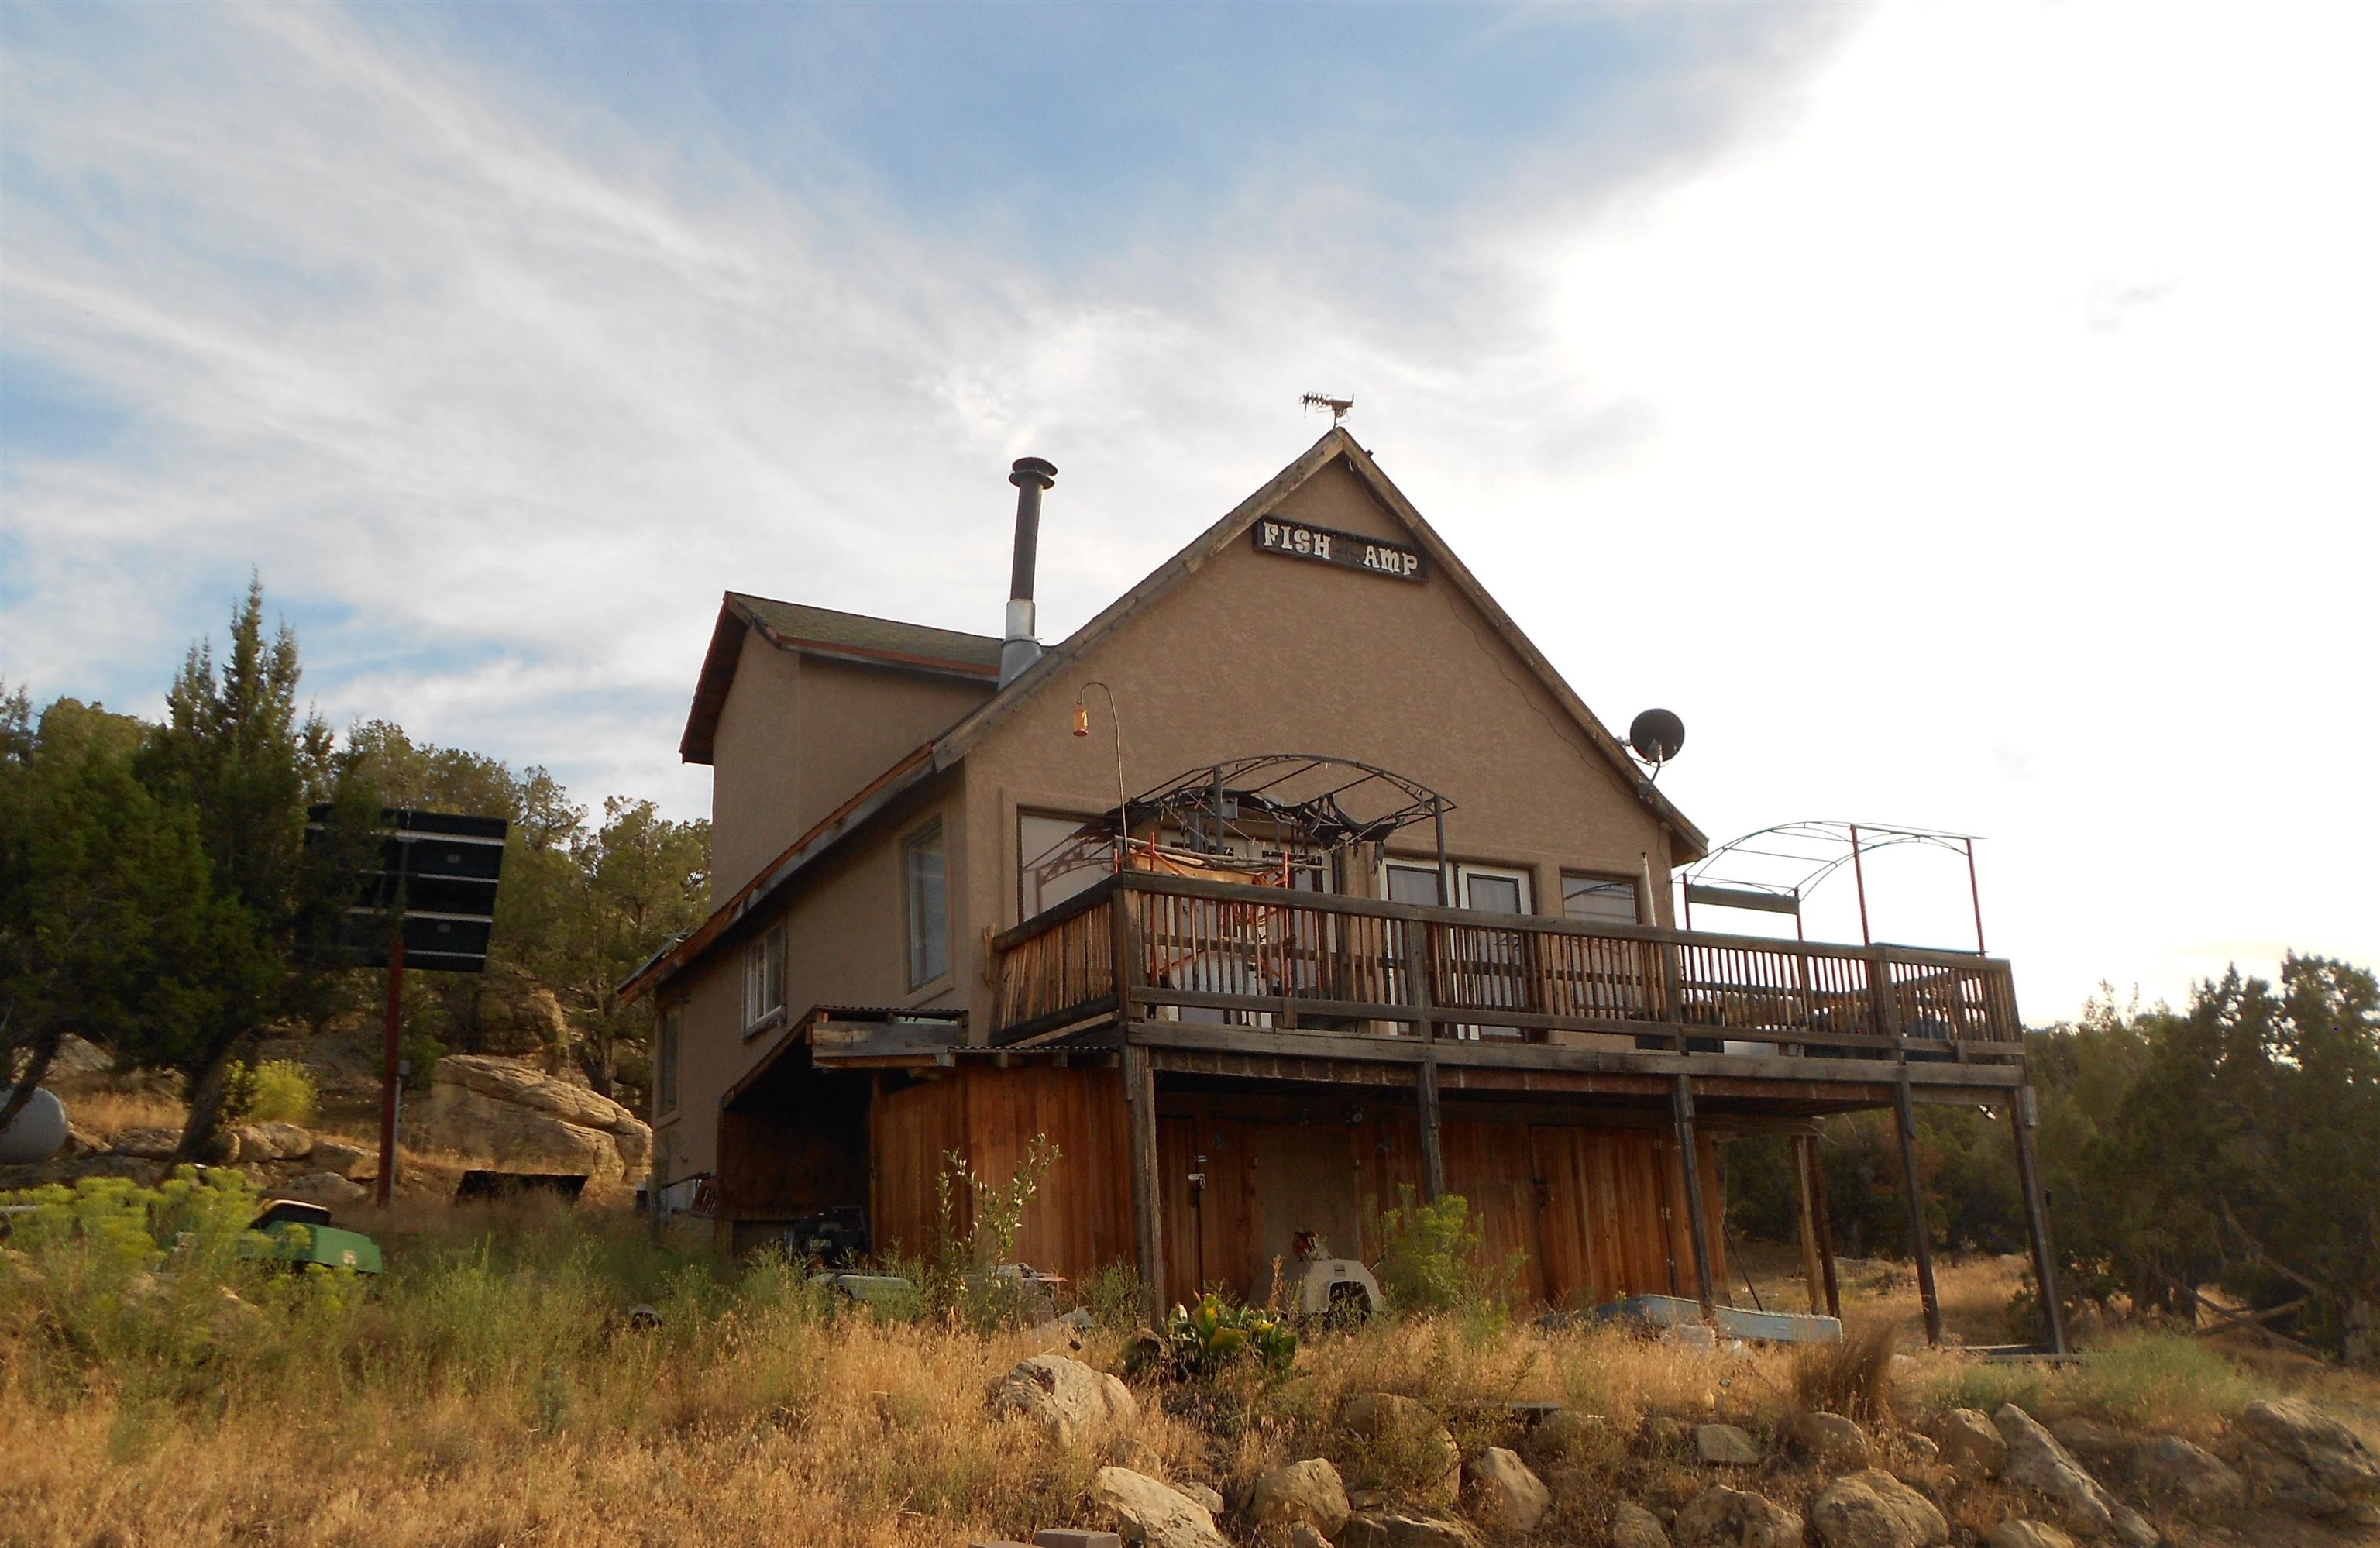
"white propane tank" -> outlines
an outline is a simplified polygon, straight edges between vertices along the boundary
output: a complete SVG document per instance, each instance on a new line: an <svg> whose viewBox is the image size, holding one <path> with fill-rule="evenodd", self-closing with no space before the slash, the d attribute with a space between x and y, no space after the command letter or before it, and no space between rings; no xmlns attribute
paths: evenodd
<svg viewBox="0 0 2380 1548"><path fill-rule="evenodd" d="M66 1144L67 1134L67 1113L57 1096L44 1089L35 1088L30 1101L0 1132L0 1165L35 1163L48 1159ZM13 1095L12 1089L0 1088L0 1106Z"/></svg>

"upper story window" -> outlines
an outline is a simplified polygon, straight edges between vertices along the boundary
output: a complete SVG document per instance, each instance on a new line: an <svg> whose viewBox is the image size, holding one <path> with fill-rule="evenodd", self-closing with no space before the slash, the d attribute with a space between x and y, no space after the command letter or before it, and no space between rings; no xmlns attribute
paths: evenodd
<svg viewBox="0 0 2380 1548"><path fill-rule="evenodd" d="M908 838L903 847L908 950L908 983L913 990L943 976L948 969L948 916L944 832L939 817Z"/></svg>
<svg viewBox="0 0 2380 1548"><path fill-rule="evenodd" d="M655 1040L653 1101L653 1116L660 1117L674 1112L678 1105L678 1084L683 1005L673 1001L662 1006L658 1015Z"/></svg>
<svg viewBox="0 0 2380 1548"><path fill-rule="evenodd" d="M1630 924L1640 923L1638 888L1634 879L1565 872L1561 878L1564 917L1575 920Z"/></svg>
<svg viewBox="0 0 2380 1548"><path fill-rule="evenodd" d="M781 920L747 946L745 964L743 1005L745 1024L747 1033L783 1009L785 997L785 960L788 927Z"/></svg>
<svg viewBox="0 0 2380 1548"><path fill-rule="evenodd" d="M1385 890L1389 901L1427 906L1449 905L1473 910L1495 913L1527 914L1533 911L1529 873L1524 870L1450 860L1443 884L1437 868L1430 863L1393 859L1385 866Z"/></svg>

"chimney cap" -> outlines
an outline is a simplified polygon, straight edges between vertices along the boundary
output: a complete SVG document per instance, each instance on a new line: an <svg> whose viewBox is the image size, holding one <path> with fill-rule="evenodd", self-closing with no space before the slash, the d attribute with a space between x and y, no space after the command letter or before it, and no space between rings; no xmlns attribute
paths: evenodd
<svg viewBox="0 0 2380 1548"><path fill-rule="evenodd" d="M1054 465L1041 458L1028 456L1016 459L1013 464L1009 481L1022 489L1029 481L1045 489L1052 486L1058 470Z"/></svg>

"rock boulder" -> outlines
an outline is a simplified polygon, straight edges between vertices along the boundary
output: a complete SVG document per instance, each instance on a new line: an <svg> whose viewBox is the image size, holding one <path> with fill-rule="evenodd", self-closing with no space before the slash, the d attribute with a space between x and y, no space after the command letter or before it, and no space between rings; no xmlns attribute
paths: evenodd
<svg viewBox="0 0 2380 1548"><path fill-rule="evenodd" d="M1985 1541L1987 1548L2075 1548L2072 1539L2066 1533L2054 1527L2027 1519L2012 1519L2000 1522L1992 1529Z"/></svg>
<svg viewBox="0 0 2380 1548"><path fill-rule="evenodd" d="M1514 1534L1533 1532L1550 1506L1552 1496L1545 1484L1512 1450L1490 1445L1465 1469L1467 1489L1472 1498L1472 1513L1475 1520L1493 1530Z"/></svg>
<svg viewBox="0 0 2380 1548"><path fill-rule="evenodd" d="M2030 1491L2059 1506L2088 1536L2116 1538L2137 1548L2155 1548L2159 1535L2142 1518L2110 1495L2064 1445L2021 1408L2010 1403L1995 1412L1994 1422L2010 1450L2002 1477L2010 1483Z"/></svg>
<svg viewBox="0 0 2380 1548"><path fill-rule="evenodd" d="M1975 1408L1955 1408L1943 1415L1937 1422L1932 1436L1938 1446L1940 1461L1952 1469L1961 1481L1970 1483L2000 1476L2009 1456L2009 1445L1988 1417Z"/></svg>
<svg viewBox="0 0 2380 1548"><path fill-rule="evenodd" d="M1854 1421L1837 1414L1813 1410L1796 1416L1789 1432L1795 1445L1821 1467L1830 1470L1853 1471L1869 1466L1870 1449L1867 1435Z"/></svg>
<svg viewBox="0 0 2380 1548"><path fill-rule="evenodd" d="M1676 1548L1801 1548L1805 1534L1803 1517L1756 1493L1716 1486L1704 1490L1677 1513L1673 1533Z"/></svg>
<svg viewBox="0 0 2380 1548"><path fill-rule="evenodd" d="M1623 1502L1615 1506L1611 1526L1611 1548L1671 1548L1670 1536L1659 1518L1651 1512L1633 1503Z"/></svg>
<svg viewBox="0 0 2380 1548"><path fill-rule="evenodd" d="M1720 1423L1706 1423L1694 1427L1694 1438L1697 1454L1703 1462L1713 1465L1755 1466L1762 1460L1763 1452L1748 1432L1736 1426Z"/></svg>
<svg viewBox="0 0 2380 1548"><path fill-rule="evenodd" d="M1851 1473L1835 1481L1811 1503L1811 1521L1827 1548L1940 1548L1950 1542L1949 1525L1942 1514L1929 1500L1882 1469L1868 1469Z"/></svg>
<svg viewBox="0 0 2380 1548"><path fill-rule="evenodd" d="M1351 1509L1341 1476L1331 1462L1318 1457L1269 1471L1255 1485L1249 1503L1250 1515L1258 1527L1285 1528L1299 1522L1310 1523L1326 1537L1335 1536L1347 1521Z"/></svg>
<svg viewBox="0 0 2380 1548"><path fill-rule="evenodd" d="M2283 1507L2313 1515L2335 1515L2380 1501L2380 1459L2342 1424L2303 1400L2287 1399L2252 1403L2236 1422L2242 1443L2240 1462L2259 1495Z"/></svg>
<svg viewBox="0 0 2380 1548"><path fill-rule="evenodd" d="M2149 1441L2133 1450L2131 1478L2144 1493L2193 1511L2237 1507L2245 1502L2246 1485L2241 1476L2220 1459L2180 1436L2168 1435Z"/></svg>
<svg viewBox="0 0 2380 1548"><path fill-rule="evenodd" d="M1021 1361L993 1386L989 1401L995 1413L1016 1413L1038 1424L1053 1443L1064 1448L1132 1425L1138 1416L1137 1402L1122 1381L1062 1355L1043 1354ZM1120 1468L1102 1471L1126 1472Z"/></svg>
<svg viewBox="0 0 2380 1548"><path fill-rule="evenodd" d="M1158 1481L1125 1469L1111 1466L1099 1469L1093 1478L1092 1498L1113 1513L1123 1539L1145 1548L1230 1548L1224 1538L1216 1530L1211 1514L1204 1506Z"/></svg>
<svg viewBox="0 0 2380 1548"><path fill-rule="evenodd" d="M647 1171L650 1155L650 1129L624 1106L587 1089L551 1077L519 1061L487 1054L442 1057L433 1072L431 1094L422 1117L431 1145L487 1159L507 1169L582 1174L599 1182L638 1178Z"/></svg>

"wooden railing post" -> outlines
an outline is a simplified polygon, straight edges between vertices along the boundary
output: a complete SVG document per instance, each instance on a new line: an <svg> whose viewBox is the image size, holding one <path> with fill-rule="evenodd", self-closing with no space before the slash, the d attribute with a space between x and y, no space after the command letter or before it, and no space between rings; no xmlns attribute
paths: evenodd
<svg viewBox="0 0 2380 1548"><path fill-rule="evenodd" d="M1111 970L1118 1027L1127 1029L1134 1018L1134 993L1137 972L1138 950L1136 922L1132 911L1132 895L1128 884L1120 881L1111 900Z"/></svg>
<svg viewBox="0 0 2380 1548"><path fill-rule="evenodd" d="M1871 1011L1876 1034L1896 1039L1900 1036L1900 1021L1897 993L1888 959L1883 949L1871 947L1862 954L1868 973ZM1905 1062L1905 1052L1898 1048L1897 1040L1891 1054L1896 1061Z"/></svg>
<svg viewBox="0 0 2380 1548"><path fill-rule="evenodd" d="M2037 1126L2037 1102L2030 1084L2017 1089L2011 1113L2020 1186L2025 1200L2029 1240L2050 1352L2060 1356L2070 1352L2059 1301L2048 1218L2040 1176L2034 1131Z"/></svg>
<svg viewBox="0 0 2380 1548"><path fill-rule="evenodd" d="M1688 1051L1685 1031L1686 1020L1682 957L1685 948L1682 944L1665 940L1658 946L1663 974L1663 985L1668 1018L1676 1029L1672 1035L1674 1052L1682 1054Z"/></svg>
<svg viewBox="0 0 2380 1548"><path fill-rule="evenodd" d="M1714 1315L1716 1297L1713 1267L1710 1259L1702 1176L1700 1171L1691 1078L1682 1073L1674 1078L1672 1091L1673 1118L1687 1198L1688 1229L1696 1280L1697 1297L1705 1320Z"/></svg>
<svg viewBox="0 0 2380 1548"><path fill-rule="evenodd" d="M1434 1006L1427 924L1408 919L1401 922L1409 1004L1414 1007L1415 1030L1421 1041L1420 1059L1415 1071L1418 1133L1426 1201L1435 1203L1446 1191L1441 1144Z"/></svg>
<svg viewBox="0 0 2380 1548"><path fill-rule="evenodd" d="M1895 1086L1896 1122L1913 1255L1928 1344L1938 1347L1942 1341L1942 1326L1915 1151L1916 1129L1909 1079L1905 1069Z"/></svg>

